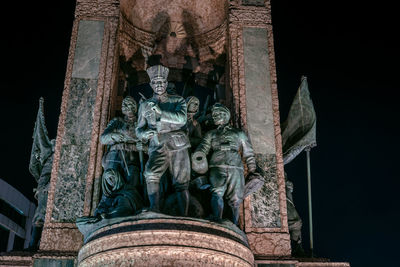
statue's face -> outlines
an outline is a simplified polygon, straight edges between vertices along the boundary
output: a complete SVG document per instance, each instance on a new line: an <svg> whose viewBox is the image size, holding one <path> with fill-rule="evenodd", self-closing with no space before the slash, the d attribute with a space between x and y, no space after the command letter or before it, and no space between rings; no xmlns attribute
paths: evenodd
<svg viewBox="0 0 400 267"><path fill-rule="evenodd" d="M199 109L199 100L195 98L189 103L189 104L187 109L188 113L197 113Z"/></svg>
<svg viewBox="0 0 400 267"><path fill-rule="evenodd" d="M212 117L215 125L224 125L228 123L230 118L230 114L225 111L218 109L213 111L212 112Z"/></svg>
<svg viewBox="0 0 400 267"><path fill-rule="evenodd" d="M130 116L134 115L137 111L137 105L133 98L125 98L122 103L122 108L121 106L122 113L126 116Z"/></svg>
<svg viewBox="0 0 400 267"><path fill-rule="evenodd" d="M154 93L160 95L164 94L166 90L168 84L167 80L161 77L159 77L151 80L150 85L152 88Z"/></svg>

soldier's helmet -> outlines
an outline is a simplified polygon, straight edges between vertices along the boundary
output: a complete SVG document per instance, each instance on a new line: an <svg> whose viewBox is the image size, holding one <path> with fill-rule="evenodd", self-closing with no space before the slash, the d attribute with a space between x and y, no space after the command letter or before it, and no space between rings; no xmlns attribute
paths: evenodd
<svg viewBox="0 0 400 267"><path fill-rule="evenodd" d="M227 114L228 120L229 121L231 114L229 109L225 106L220 103L217 103L213 105L212 108L211 112L214 113L216 111L221 111Z"/></svg>

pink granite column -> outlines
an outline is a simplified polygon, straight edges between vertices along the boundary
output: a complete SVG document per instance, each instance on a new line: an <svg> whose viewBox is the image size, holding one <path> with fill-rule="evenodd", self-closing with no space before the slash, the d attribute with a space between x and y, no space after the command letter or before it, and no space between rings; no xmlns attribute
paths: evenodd
<svg viewBox="0 0 400 267"><path fill-rule="evenodd" d="M250 246L256 258L262 258L266 256L277 256L290 255L290 239L288 230L284 174L283 168L278 100L271 17L269 1L247 0L232 1L229 10L229 45L228 49L229 57L230 84L233 95L234 121L235 125L247 131L249 137L252 142L257 162L265 179L264 184L260 191L246 198L244 202L244 229L248 237Z"/></svg>
<svg viewBox="0 0 400 267"><path fill-rule="evenodd" d="M57 135L56 146L46 213L46 218L39 250L50 251L62 251L76 253L82 245L82 236L74 224L77 217L90 215L97 202L98 196L95 185L101 175L101 165L102 147L99 143L99 135L107 124L111 91L115 88L118 56L116 47L117 32L119 17L119 0L77 0L69 53L62 103Z"/></svg>

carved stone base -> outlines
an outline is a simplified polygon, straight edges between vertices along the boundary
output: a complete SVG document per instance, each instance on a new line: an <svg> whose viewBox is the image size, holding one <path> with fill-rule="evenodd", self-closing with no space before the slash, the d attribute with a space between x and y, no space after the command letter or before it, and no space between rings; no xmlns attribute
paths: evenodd
<svg viewBox="0 0 400 267"><path fill-rule="evenodd" d="M239 230L234 225L213 223L208 221L189 218L176 218L165 216L151 219L146 218L140 219L133 217L129 220L102 227L85 237L86 242L79 252L78 259L78 266L204 266L254 266L254 257L248 246L247 238L238 232Z"/></svg>

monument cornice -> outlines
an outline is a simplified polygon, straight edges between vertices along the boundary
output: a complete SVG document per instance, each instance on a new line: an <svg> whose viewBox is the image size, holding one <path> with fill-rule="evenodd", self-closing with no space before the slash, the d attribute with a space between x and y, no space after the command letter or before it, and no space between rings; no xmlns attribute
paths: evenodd
<svg viewBox="0 0 400 267"><path fill-rule="evenodd" d="M266 25L271 24L271 14L270 10L265 8L251 7L231 7L229 13L229 23L239 23L243 25L244 26L251 26Z"/></svg>
<svg viewBox="0 0 400 267"><path fill-rule="evenodd" d="M83 17L118 17L120 10L120 0L100 0L96 1L92 0L77 0L76 4L75 15L76 18Z"/></svg>

